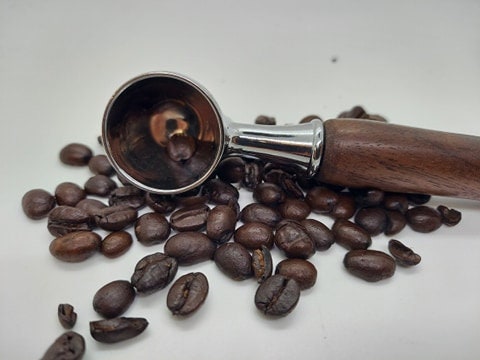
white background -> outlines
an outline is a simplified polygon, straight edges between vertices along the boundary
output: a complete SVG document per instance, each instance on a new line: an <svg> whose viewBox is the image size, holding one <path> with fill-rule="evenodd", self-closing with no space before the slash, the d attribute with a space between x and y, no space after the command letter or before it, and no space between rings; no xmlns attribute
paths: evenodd
<svg viewBox="0 0 480 360"><path fill-rule="evenodd" d="M98 153L102 152L96 141L104 108L115 89L128 79L146 71L167 70L183 73L202 83L214 96L224 112L235 121L251 123L259 113L275 116L279 123L293 123L312 113L328 119L359 103L370 112L385 115L392 123L480 135L480 2L476 0L388 1L224 1L36 1L0 0L0 146L1 160L0 319L0 359L37 359L63 330L56 319L56 306L63 301L74 304L80 319L74 329L85 336L87 344L85 359L352 359L478 359L480 355L480 275L479 202L435 197L430 205L444 204L463 211L463 221L455 228L444 227L432 234L419 234L407 229L395 237L422 255L422 263L414 269L399 269L393 278L373 285L351 276L343 268L344 249L336 245L311 259L319 271L316 287L303 293L296 310L284 319L265 319L254 306L255 281L234 282L219 272L213 262L182 268L178 272L203 271L210 281L210 294L202 309L187 319L173 319L165 305L166 290L136 300L125 316L145 316L151 323L140 337L114 346L96 343L89 335L88 322L98 318L90 305L95 291L110 280L129 279L138 259L163 248L159 245L148 249L136 242L126 255L113 261L97 255L81 264L60 263L47 252L51 236L46 229L46 221L35 222L25 218L20 206L22 194L35 187L52 191L62 180L83 184L90 175L87 169L75 169L62 165L58 159L59 148L70 142L84 142ZM373 248L386 251L388 237L376 236ZM241 205L250 202L251 194L241 191ZM329 217L316 217L330 226Z"/></svg>

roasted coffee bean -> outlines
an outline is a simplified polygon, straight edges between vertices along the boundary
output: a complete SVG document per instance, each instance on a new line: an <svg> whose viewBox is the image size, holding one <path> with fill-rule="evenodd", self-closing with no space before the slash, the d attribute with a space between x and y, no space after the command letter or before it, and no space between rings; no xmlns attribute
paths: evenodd
<svg viewBox="0 0 480 360"><path fill-rule="evenodd" d="M332 233L336 243L348 249L366 249L370 246L372 241L371 237L367 231L360 226L348 220L344 219L337 219L334 223L332 227Z"/></svg>
<svg viewBox="0 0 480 360"><path fill-rule="evenodd" d="M316 115L310 115L303 117L299 122L300 124L307 123L311 122L311 121L316 119L321 120L321 117L320 117Z"/></svg>
<svg viewBox="0 0 480 360"><path fill-rule="evenodd" d="M116 206L110 206L99 210L94 214L94 218L96 225L105 230L112 231L119 231L131 225L136 221L138 214L137 210L134 209L127 206L120 205Z"/></svg>
<svg viewBox="0 0 480 360"><path fill-rule="evenodd" d="M235 230L234 237L234 241L242 245L251 250L258 249L264 246L268 248L272 248L274 242L274 238L273 229L269 226L263 223L259 222L249 222L242 225Z"/></svg>
<svg viewBox="0 0 480 360"><path fill-rule="evenodd" d="M358 207L372 207L381 205L385 196L385 192L381 190L377 189L350 189L350 192L354 195L356 203Z"/></svg>
<svg viewBox="0 0 480 360"><path fill-rule="evenodd" d="M204 274L199 272L193 272L184 275L177 279L170 288L167 297L167 306L173 315L178 315L183 316L188 315L196 311L204 302L208 294L209 288L208 280Z"/></svg>
<svg viewBox="0 0 480 360"><path fill-rule="evenodd" d="M235 280L243 280L252 277L253 274L252 269L252 259L250 254L246 248L238 243L230 242L220 245L216 250L214 256L214 260L219 269L226 275Z"/></svg>
<svg viewBox="0 0 480 360"><path fill-rule="evenodd" d="M133 242L132 236L129 232L125 231L115 231L107 235L102 241L100 250L102 254L108 258L116 258L122 255L127 252L130 248Z"/></svg>
<svg viewBox="0 0 480 360"><path fill-rule="evenodd" d="M233 201L238 201L239 193L237 189L232 185L221 180L217 178L215 178L207 181L204 185L203 192L209 196L209 201L215 204L221 204L226 205Z"/></svg>
<svg viewBox="0 0 480 360"><path fill-rule="evenodd" d="M80 262L87 259L96 253L100 247L101 241L101 237L96 233L88 231L81 231L77 232L70 232L51 241L49 248L50 253L56 258L62 261L69 262Z"/></svg>
<svg viewBox="0 0 480 360"><path fill-rule="evenodd" d="M250 161L245 163L245 174L243 179L241 183L242 187L248 190L253 190L256 186L262 182L263 172L263 166L260 162L254 161Z"/></svg>
<svg viewBox="0 0 480 360"><path fill-rule="evenodd" d="M317 271L314 265L310 262L306 260L302 259L284 259L277 264L276 268L275 273L282 275L287 278L294 279L299 286L301 290L304 290L313 287L316 281L317 277Z"/></svg>
<svg viewBox="0 0 480 360"><path fill-rule="evenodd" d="M54 196L45 190L41 189L33 189L28 191L23 195L22 200L22 208L26 216L31 219L38 220L46 217L56 204Z"/></svg>
<svg viewBox="0 0 480 360"><path fill-rule="evenodd" d="M179 265L190 265L213 259L216 248L215 243L208 237L204 234L199 232L188 231L186 232L181 232L170 237L165 244L164 249L165 254L176 259Z"/></svg>
<svg viewBox="0 0 480 360"><path fill-rule="evenodd" d="M389 278L393 276L396 268L395 261L392 257L385 253L377 250L351 250L345 255L343 263L345 267L351 274L370 282L374 282Z"/></svg>
<svg viewBox="0 0 480 360"><path fill-rule="evenodd" d="M331 212L337 204L338 200L338 193L326 187L321 186L317 186L309 190L306 194L305 200L310 207L312 211L316 213L327 214Z"/></svg>
<svg viewBox="0 0 480 360"><path fill-rule="evenodd" d="M387 225L384 231L385 235L393 235L398 233L402 230L403 230L406 225L406 218L404 214L398 211L396 211L386 210L385 213L387 217Z"/></svg>
<svg viewBox="0 0 480 360"><path fill-rule="evenodd" d="M252 255L252 268L254 277L256 278L258 283L261 283L271 276L273 271L273 260L270 251L266 246L262 246L261 248L253 250Z"/></svg>
<svg viewBox="0 0 480 360"><path fill-rule="evenodd" d="M169 214L176 209L176 202L172 196L156 194L150 193L146 193L146 203L150 208L156 212L163 214Z"/></svg>
<svg viewBox="0 0 480 360"><path fill-rule="evenodd" d="M207 236L218 244L226 243L232 236L235 230L237 219L237 213L230 206L226 205L217 205L208 212L207 220L206 225L206 230Z"/></svg>
<svg viewBox="0 0 480 360"><path fill-rule="evenodd" d="M124 313L128 309L135 299L136 293L134 288L130 282L125 280L115 280L101 287L95 294L93 298L93 308L97 313L106 318L114 318Z"/></svg>
<svg viewBox="0 0 480 360"><path fill-rule="evenodd" d="M265 182L257 185L253 192L253 198L258 202L265 205L271 206L275 206L285 201L286 196L284 192L280 186L273 183Z"/></svg>
<svg viewBox="0 0 480 360"><path fill-rule="evenodd" d="M85 211L93 218L96 212L107 207L107 205L101 201L96 199L91 198L87 198L82 200L81 200L74 206L77 208L81 209Z"/></svg>
<svg viewBox="0 0 480 360"><path fill-rule="evenodd" d="M71 232L92 230L93 226L90 215L85 211L76 207L66 206L58 206L49 212L47 227L50 233L54 236L61 236Z"/></svg>
<svg viewBox="0 0 480 360"><path fill-rule="evenodd" d="M254 121L255 124L260 125L276 125L276 121L275 117L272 117L264 115L258 115Z"/></svg>
<svg viewBox="0 0 480 360"><path fill-rule="evenodd" d="M83 336L73 331L68 331L58 337L47 350L40 360L81 360L85 352L85 341Z"/></svg>
<svg viewBox="0 0 480 360"><path fill-rule="evenodd" d="M440 213L436 209L424 205L420 205L409 209L406 213L406 217L408 225L415 231L423 233L428 233L437 230L442 224L442 219Z"/></svg>
<svg viewBox="0 0 480 360"><path fill-rule="evenodd" d="M357 106L352 107L350 110L346 111L343 112L338 115L337 118L346 118L363 119L368 118L368 114L362 106L357 105Z"/></svg>
<svg viewBox="0 0 480 360"><path fill-rule="evenodd" d="M408 200L410 204L415 205L423 205L429 202L431 198L431 195L427 194L406 194Z"/></svg>
<svg viewBox="0 0 480 360"><path fill-rule="evenodd" d="M199 231L203 230L206 226L208 215L210 210L208 206L203 204L187 207L181 208L173 212L170 217L170 223L172 228L177 231Z"/></svg>
<svg viewBox="0 0 480 360"><path fill-rule="evenodd" d="M271 227L275 227L276 225L282 218L279 212L272 208L265 205L256 203L252 203L245 206L241 211L240 216L240 220L245 223L252 222L261 222Z"/></svg>
<svg viewBox="0 0 480 360"><path fill-rule="evenodd" d="M161 214L154 212L146 213L140 216L137 220L135 224L134 230L138 241L142 244L148 246L155 245L163 242L167 239L170 234L171 230L170 225L165 216Z"/></svg>
<svg viewBox="0 0 480 360"><path fill-rule="evenodd" d="M76 206L77 203L86 197L86 191L78 185L74 183L70 182L63 182L57 186L54 193L57 204L59 205Z"/></svg>
<svg viewBox="0 0 480 360"><path fill-rule="evenodd" d="M216 173L219 178L223 181L227 183L237 183L241 182L245 175L245 161L240 157L227 157L220 162L216 169Z"/></svg>
<svg viewBox="0 0 480 360"><path fill-rule="evenodd" d="M279 205L278 208L280 214L283 218L288 219L300 221L307 218L311 211L310 207L303 199L295 198L286 198L284 202Z"/></svg>
<svg viewBox="0 0 480 360"><path fill-rule="evenodd" d="M375 236L384 232L387 226L387 216L384 209L377 207L372 207L370 208L363 208L358 211L355 216L354 220L356 224L357 224L367 231L371 236Z"/></svg>
<svg viewBox="0 0 480 360"><path fill-rule="evenodd" d="M391 254L399 265L404 266L412 266L417 265L421 260L421 256L413 252L413 250L406 246L398 240L391 239L388 244L388 248Z"/></svg>
<svg viewBox="0 0 480 360"><path fill-rule="evenodd" d="M254 300L256 307L266 315L273 316L283 316L289 314L296 306L299 300L300 294L300 288L296 281L285 277L279 274L276 274L271 276L261 283L257 289Z"/></svg>
<svg viewBox="0 0 480 360"><path fill-rule="evenodd" d="M75 166L83 166L87 165L93 154L92 150L87 146L83 144L75 143L71 143L62 148L59 155L61 162L68 165Z"/></svg>
<svg viewBox="0 0 480 360"><path fill-rule="evenodd" d="M115 172L106 155L101 154L93 156L90 160L89 159L88 166L89 168L92 173L102 175L111 176L116 173Z"/></svg>
<svg viewBox="0 0 480 360"><path fill-rule="evenodd" d="M146 294L150 294L156 291L164 288L172 281L176 274L178 269L178 263L176 259L165 254L158 252L147 256L146 256L137 263L133 274L131 278L131 283L136 289L138 293Z"/></svg>
<svg viewBox="0 0 480 360"><path fill-rule="evenodd" d="M99 196L104 197L108 196L117 186L114 180L107 176L103 175L94 175L87 180L84 185L84 188L87 194Z"/></svg>
<svg viewBox="0 0 480 360"><path fill-rule="evenodd" d="M132 185L129 185L115 188L109 195L109 206L120 205L125 205L138 210L139 209L145 206L146 202L145 192L138 188Z"/></svg>
<svg viewBox="0 0 480 360"><path fill-rule="evenodd" d="M195 138L191 136L187 135L179 134L174 134L169 140L166 147L166 151L170 159L177 162L189 160L193 156L195 152L197 147Z"/></svg>
<svg viewBox="0 0 480 360"><path fill-rule="evenodd" d="M60 324L66 329L70 329L73 328L76 322L77 318L77 314L74 310L73 306L69 304L59 304L58 306L57 313Z"/></svg>
<svg viewBox="0 0 480 360"><path fill-rule="evenodd" d="M209 195L203 191L203 187L198 187L191 190L178 194L174 195L174 199L176 206L180 208L185 207L189 207L203 205L207 204L209 200Z"/></svg>
<svg viewBox="0 0 480 360"><path fill-rule="evenodd" d="M441 215L442 223L448 226L454 226L458 224L461 221L462 215L460 211L453 209L451 209L443 205L438 205L437 210L440 214Z"/></svg>
<svg viewBox="0 0 480 360"><path fill-rule="evenodd" d="M355 199L351 193L347 192L342 192L338 194L338 200L329 215L334 218L338 218L347 219L351 218L355 213L357 209Z"/></svg>
<svg viewBox="0 0 480 360"><path fill-rule="evenodd" d="M330 229L326 225L319 221L315 219L305 219L300 222L309 236L314 242L315 246L318 251L323 251L328 250L335 241L334 235Z"/></svg>
<svg viewBox="0 0 480 360"><path fill-rule="evenodd" d="M275 232L274 239L275 245L284 252L287 257L292 258L301 258L306 259L312 256L315 252L315 246L314 242L310 237L304 227L298 222L290 220L284 220L278 224Z"/></svg>
<svg viewBox="0 0 480 360"><path fill-rule="evenodd" d="M119 317L117 318L94 321L90 322L90 332L92 337L97 341L103 343L116 343L133 338L141 334L148 326L148 321L144 318Z"/></svg>
<svg viewBox="0 0 480 360"><path fill-rule="evenodd" d="M404 213L408 210L409 206L409 202L407 196L403 194L395 193L386 193L382 203L382 205L385 209L389 210L398 211L402 213Z"/></svg>

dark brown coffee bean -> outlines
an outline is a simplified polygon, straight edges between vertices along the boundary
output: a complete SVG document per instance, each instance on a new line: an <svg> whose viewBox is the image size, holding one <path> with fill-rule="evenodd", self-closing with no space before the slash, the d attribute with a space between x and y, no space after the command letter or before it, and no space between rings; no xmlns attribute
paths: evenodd
<svg viewBox="0 0 480 360"><path fill-rule="evenodd" d="M413 252L413 250L406 246L398 240L391 239L388 244L388 248L391 254L399 265L406 266L412 266L417 265L421 260L421 256Z"/></svg>
<svg viewBox="0 0 480 360"><path fill-rule="evenodd" d="M141 334L148 326L148 321L143 318L136 318L121 317L117 318L94 321L90 322L90 332L92 337L97 341L103 343L116 343L133 338Z"/></svg>
<svg viewBox="0 0 480 360"><path fill-rule="evenodd" d="M106 155L101 154L93 156L89 161L88 164L90 171L94 174L104 175L109 177L116 173L114 169L110 163Z"/></svg>
<svg viewBox="0 0 480 360"><path fill-rule="evenodd" d="M258 202L265 205L271 206L275 206L285 201L286 196L284 192L280 186L273 183L265 182L257 185L253 192L253 198Z"/></svg>
<svg viewBox="0 0 480 360"><path fill-rule="evenodd" d="M280 214L283 218L288 219L300 221L306 219L309 215L311 211L310 207L303 199L295 198L286 198L284 202L279 205L278 208Z"/></svg>
<svg viewBox="0 0 480 360"><path fill-rule="evenodd" d="M71 143L62 148L59 155L61 162L68 165L75 166L83 166L87 165L93 154L92 150L87 146L83 144L75 143Z"/></svg>
<svg viewBox="0 0 480 360"><path fill-rule="evenodd" d="M80 231L78 232L71 232L55 239L50 243L49 250L54 257L62 261L69 262L80 262L89 258L97 252L100 247L101 241L100 235L89 231Z"/></svg>
<svg viewBox="0 0 480 360"><path fill-rule="evenodd" d="M215 243L208 237L204 234L199 232L190 232L181 232L170 237L165 244L164 249L165 254L176 259L179 265L190 265L213 259L216 248Z"/></svg>
<svg viewBox="0 0 480 360"><path fill-rule="evenodd" d="M219 178L223 181L227 183L237 183L241 182L245 175L245 161L240 157L227 157L220 162L216 169L216 173Z"/></svg>
<svg viewBox="0 0 480 360"><path fill-rule="evenodd" d="M242 210L240 214L240 220L245 223L252 222L261 222L271 227L275 227L276 225L282 218L278 211L272 208L265 205L256 203L252 203L245 206Z"/></svg>
<svg viewBox="0 0 480 360"><path fill-rule="evenodd" d="M203 230L206 226L208 215L210 210L208 206L203 204L187 207L181 208L173 212L170 217L170 223L172 228L177 231L199 231Z"/></svg>
<svg viewBox="0 0 480 360"><path fill-rule="evenodd" d="M284 277L292 279L296 281L302 291L303 290L313 287L316 282L317 276L317 271L314 265L310 262L306 260L302 259L284 259L277 264L275 272L277 274L283 275Z"/></svg>
<svg viewBox="0 0 480 360"><path fill-rule="evenodd" d="M61 236L71 232L92 230L93 226L90 215L85 211L76 207L66 206L58 206L49 212L47 227L49 232L54 236Z"/></svg>
<svg viewBox="0 0 480 360"><path fill-rule="evenodd" d="M112 231L119 231L131 225L136 221L138 214L137 210L134 209L127 206L120 205L116 206L110 206L99 210L94 214L94 218L96 225L105 230Z"/></svg>
<svg viewBox="0 0 480 360"><path fill-rule="evenodd" d="M163 242L167 239L171 232L170 225L165 216L161 214L154 212L146 213L140 216L137 220L135 224L134 230L138 241L142 244L148 246L159 244Z"/></svg>
<svg viewBox="0 0 480 360"><path fill-rule="evenodd" d="M206 224L206 230L207 236L218 244L226 243L232 236L235 230L237 219L237 213L230 206L226 205L217 205L209 211Z"/></svg>
<svg viewBox="0 0 480 360"><path fill-rule="evenodd" d="M261 246L261 248L253 250L252 255L252 268L254 277L256 278L258 283L261 283L271 276L273 271L273 260L269 249L265 246Z"/></svg>
<svg viewBox="0 0 480 360"><path fill-rule="evenodd" d="M260 162L254 161L250 161L245 163L245 175L241 183L242 187L248 190L253 190L256 186L262 182L263 172L263 166Z"/></svg>
<svg viewBox="0 0 480 360"><path fill-rule="evenodd" d="M173 315L178 315L183 316L188 315L196 311L204 302L208 294L209 288L208 280L204 274L199 272L194 272L183 275L175 281L169 290L167 297L167 306Z"/></svg>
<svg viewBox="0 0 480 360"><path fill-rule="evenodd" d="M88 198L81 200L74 206L77 208L81 209L85 211L93 218L96 212L107 207L107 205L99 200L91 198Z"/></svg>
<svg viewBox="0 0 480 360"><path fill-rule="evenodd" d="M461 220L462 216L461 212L457 210L449 208L443 205L438 205L437 210L441 216L442 223L448 226L454 226L458 224Z"/></svg>
<svg viewBox="0 0 480 360"><path fill-rule="evenodd" d="M256 307L266 315L273 316L284 316L290 313L296 306L299 300L300 294L300 288L295 280L287 278L280 274L276 274L268 278L260 284L256 291L254 300Z"/></svg>
<svg viewBox="0 0 480 360"><path fill-rule="evenodd" d="M268 248L272 248L274 242L274 238L273 229L269 226L263 223L259 222L249 222L243 225L242 225L235 230L234 237L234 241L244 246L248 249L252 250L259 249L263 246Z"/></svg>
<svg viewBox="0 0 480 360"><path fill-rule="evenodd" d="M128 309L135 299L136 293L134 288L129 281L123 280L115 280L101 287L95 294L93 298L93 308L97 313L106 318L114 318L124 313Z"/></svg>
<svg viewBox="0 0 480 360"><path fill-rule="evenodd" d="M408 200L410 204L415 205L423 205L429 202L431 198L431 195L427 194L406 194Z"/></svg>
<svg viewBox="0 0 480 360"><path fill-rule="evenodd" d="M255 124L260 125L276 125L276 121L275 117L272 117L264 115L258 115L254 121Z"/></svg>
<svg viewBox="0 0 480 360"><path fill-rule="evenodd" d="M58 337L47 350L43 356L42 356L41 360L81 360L85 352L85 341L83 336L73 331L68 331Z"/></svg>
<svg viewBox="0 0 480 360"><path fill-rule="evenodd" d="M233 242L221 244L216 250L214 256L214 260L219 269L226 275L235 280L243 280L252 277L252 259L250 254L246 248L240 244Z"/></svg>
<svg viewBox="0 0 480 360"><path fill-rule="evenodd" d="M330 229L326 225L319 221L315 219L305 219L299 223L304 227L306 232L314 242L315 246L318 251L323 251L328 250L335 241L334 235Z"/></svg>
<svg viewBox="0 0 480 360"><path fill-rule="evenodd" d="M338 200L329 215L334 218L338 218L347 219L351 218L355 213L357 209L355 199L351 193L347 192L342 192L338 194Z"/></svg>
<svg viewBox="0 0 480 360"><path fill-rule="evenodd" d="M211 203L217 204L221 204L226 205L233 201L238 201L239 195L238 189L232 185L221 180L216 178L207 181L204 185L203 192L207 194Z"/></svg>
<svg viewBox="0 0 480 360"><path fill-rule="evenodd" d="M166 151L170 159L177 162L184 161L189 159L193 156L195 152L197 147L195 138L191 136L187 135L179 134L174 134L169 140L166 147Z"/></svg>
<svg viewBox="0 0 480 360"><path fill-rule="evenodd" d="M130 248L133 242L132 236L129 232L125 231L115 231L107 235L102 241L100 250L102 254L108 258L116 258L122 255L127 252Z"/></svg>
<svg viewBox="0 0 480 360"><path fill-rule="evenodd" d="M285 253L286 256L292 258L301 258L306 259L312 256L315 252L315 246L314 242L310 237L303 226L299 223L291 220L286 220L279 223L275 231L274 240L276 246Z"/></svg>
<svg viewBox="0 0 480 360"><path fill-rule="evenodd" d="M332 233L334 237L336 243L348 249L366 249L370 246L372 241L371 237L367 231L360 226L348 220L344 219L337 219L334 223L332 227Z"/></svg>
<svg viewBox="0 0 480 360"><path fill-rule="evenodd" d="M33 189L28 191L23 195L22 200L22 208L26 216L31 219L38 220L46 217L56 204L54 196L45 190L41 189Z"/></svg>
<svg viewBox="0 0 480 360"><path fill-rule="evenodd" d="M327 214L331 212L337 204L338 200L338 194L334 191L326 187L315 187L307 191L305 199L307 203L310 207L313 212L318 213Z"/></svg>
<svg viewBox="0 0 480 360"><path fill-rule="evenodd" d="M404 213L408 210L409 206L409 202L407 197L405 194L393 193L387 193L384 198L383 201L382 205L385 209L394 211L398 211L402 213Z"/></svg>
<svg viewBox="0 0 480 360"><path fill-rule="evenodd" d="M356 224L357 224L367 231L371 236L375 236L384 232L387 226L387 216L384 209L377 207L372 207L370 208L363 208L358 211L355 216L354 220Z"/></svg>
<svg viewBox="0 0 480 360"><path fill-rule="evenodd" d="M354 196L356 203L358 207L373 207L381 205L385 196L385 192L381 190L377 189L350 189L350 191Z"/></svg>
<svg viewBox="0 0 480 360"><path fill-rule="evenodd" d="M74 310L73 306L69 304L59 304L58 306L57 313L60 324L66 329L70 329L73 328L76 322L77 318L77 314Z"/></svg>
<svg viewBox="0 0 480 360"><path fill-rule="evenodd" d="M137 210L145 206L146 202L145 192L132 185L125 186L119 187L111 191L109 195L109 206L119 205L123 205L128 206Z"/></svg>
<svg viewBox="0 0 480 360"><path fill-rule="evenodd" d="M368 115L364 108L358 105L353 107L349 110L343 112L338 115L337 118L349 118L360 119L364 119L368 117Z"/></svg>
<svg viewBox="0 0 480 360"><path fill-rule="evenodd" d="M87 180L84 185L84 188L87 194L94 195L102 197L107 197L116 187L117 189L117 184L112 179L107 176L103 175L94 175Z"/></svg>
<svg viewBox="0 0 480 360"><path fill-rule="evenodd" d="M440 213L435 209L424 205L420 205L409 209L406 213L406 217L408 225L415 231L423 233L428 233L437 230L442 224L442 219Z"/></svg>
<svg viewBox="0 0 480 360"><path fill-rule="evenodd" d="M396 268L395 261L391 256L383 252L375 250L351 250L344 256L344 266L351 274L370 282L375 282L392 277L394 274Z"/></svg>
<svg viewBox="0 0 480 360"><path fill-rule="evenodd" d="M182 208L204 205L208 203L209 199L209 195L203 191L203 187L198 187L191 190L174 195L173 198L177 207Z"/></svg>
<svg viewBox="0 0 480 360"><path fill-rule="evenodd" d="M150 294L156 291L164 288L172 281L176 274L178 269L178 263L176 259L165 254L158 252L147 256L146 256L137 263L133 274L131 278L131 283L136 289L138 293L146 294Z"/></svg>
<svg viewBox="0 0 480 360"><path fill-rule="evenodd" d="M396 211L386 210L385 213L387 217L387 225L384 231L385 235L393 235L398 233L402 230L403 230L407 223L406 218L404 214L398 211Z"/></svg>
<svg viewBox="0 0 480 360"><path fill-rule="evenodd" d="M146 196L146 203L150 208L156 212L163 214L169 214L176 209L176 202L172 196L147 193Z"/></svg>
<svg viewBox="0 0 480 360"><path fill-rule="evenodd" d="M83 188L76 184L71 182L63 182L57 186L54 193L57 204L59 205L76 206L77 203L86 197L86 193Z"/></svg>
<svg viewBox="0 0 480 360"><path fill-rule="evenodd" d="M321 120L321 117L320 117L316 115L310 115L303 117L299 122L300 124L307 123L311 122L311 121L316 119Z"/></svg>

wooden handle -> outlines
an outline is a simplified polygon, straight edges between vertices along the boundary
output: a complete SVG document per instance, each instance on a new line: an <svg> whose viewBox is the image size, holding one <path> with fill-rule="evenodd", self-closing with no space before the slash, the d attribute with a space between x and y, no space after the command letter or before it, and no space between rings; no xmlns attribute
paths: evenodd
<svg viewBox="0 0 480 360"><path fill-rule="evenodd" d="M315 179L328 183L361 188L377 188L387 191L439 195L480 200L480 137L442 132L389 124L370 120L335 119L324 122L325 131L324 152L320 169Z"/></svg>

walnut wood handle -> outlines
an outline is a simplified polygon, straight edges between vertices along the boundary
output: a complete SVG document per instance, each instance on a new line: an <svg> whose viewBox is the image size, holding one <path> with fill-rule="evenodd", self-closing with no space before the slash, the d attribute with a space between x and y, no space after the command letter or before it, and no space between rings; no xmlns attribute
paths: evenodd
<svg viewBox="0 0 480 360"><path fill-rule="evenodd" d="M319 181L351 187L373 187L387 191L430 194L480 200L480 137L442 132L389 124L371 120L333 119L324 123L325 133L323 158L319 172L315 176Z"/></svg>

